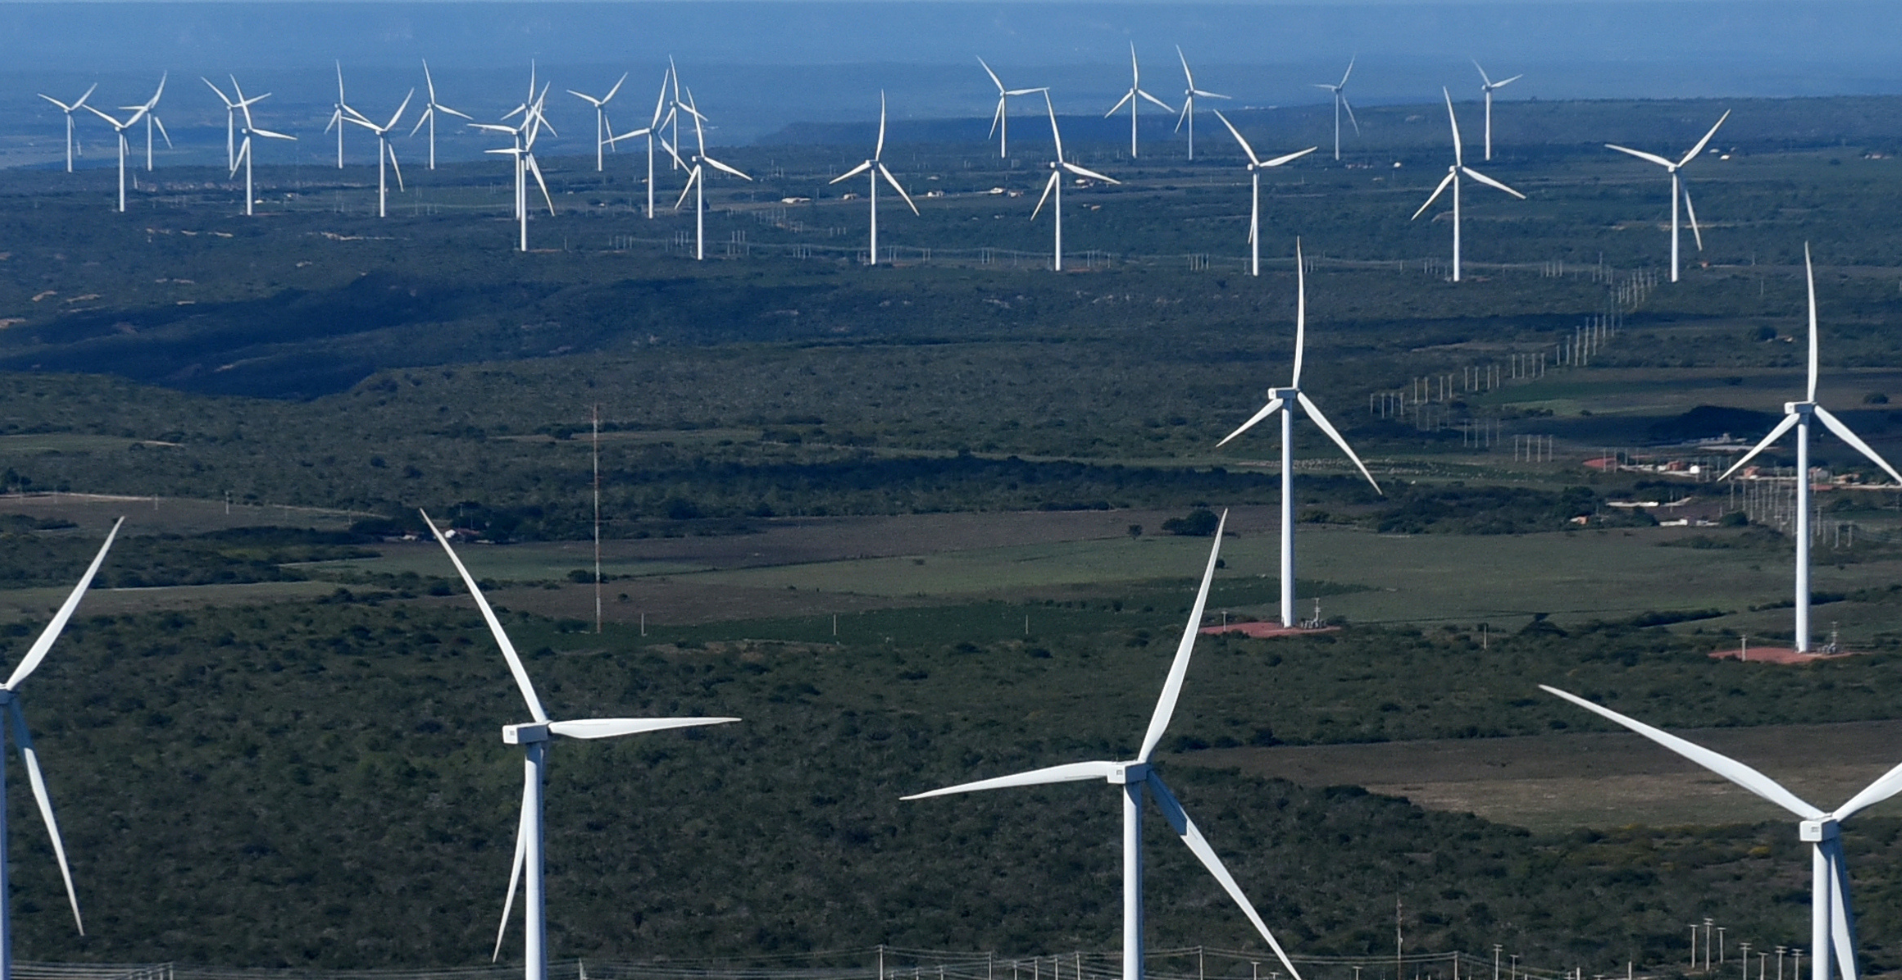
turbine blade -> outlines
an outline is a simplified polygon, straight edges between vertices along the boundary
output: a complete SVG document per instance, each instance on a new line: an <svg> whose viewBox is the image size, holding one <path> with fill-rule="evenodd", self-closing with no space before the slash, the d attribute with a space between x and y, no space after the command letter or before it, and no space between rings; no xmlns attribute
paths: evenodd
<svg viewBox="0 0 1902 980"><path fill-rule="evenodd" d="M620 718L585 719L552 722L548 727L552 733L566 737L589 740L680 728L718 725L741 721L737 717L679 717L642 719Z"/></svg>
<svg viewBox="0 0 1902 980"><path fill-rule="evenodd" d="M987 139L996 134L1001 120L1004 118L1006 110L1006 100L1005 96L1001 95L996 110L993 115L990 129L986 138Z"/></svg>
<svg viewBox="0 0 1902 980"><path fill-rule="evenodd" d="M400 191L405 189L402 175L394 148L386 140L384 143L384 148L388 155L392 169L398 181Z"/></svg>
<svg viewBox="0 0 1902 980"><path fill-rule="evenodd" d="M1463 157L1463 148L1455 114L1450 98L1450 93L1443 85L1443 94L1448 111L1454 149L1456 166L1462 163Z"/></svg>
<svg viewBox="0 0 1902 980"><path fill-rule="evenodd" d="M238 151L234 157L227 176L234 177L238 169L243 166L249 155L251 144L249 134L240 142Z"/></svg>
<svg viewBox="0 0 1902 980"><path fill-rule="evenodd" d="M1269 945L1294 980L1302 980L1301 976L1243 891L1213 849L1160 777L1152 770L1145 780L1170 825L1244 913Z"/></svg>
<svg viewBox="0 0 1902 980"><path fill-rule="evenodd" d="M1384 496L1384 492L1362 461L1314 403L1305 393L1297 393L1297 400L1307 412L1310 419L1328 435L1356 466L1377 492Z"/></svg>
<svg viewBox="0 0 1902 980"><path fill-rule="evenodd" d="M920 214L915 204L908 194L886 167L881 162L877 167L880 174L884 176L887 182L902 198L916 215Z"/></svg>
<svg viewBox="0 0 1902 980"><path fill-rule="evenodd" d="M1479 64L1476 59L1472 59L1472 62L1481 75L1484 87L1488 88L1492 88L1492 82L1483 69Z"/></svg>
<svg viewBox="0 0 1902 980"><path fill-rule="evenodd" d="M1251 163L1257 166L1261 164L1251 146L1234 125L1217 109L1214 113L1239 143Z"/></svg>
<svg viewBox="0 0 1902 980"><path fill-rule="evenodd" d="M1541 689L1619 724L1643 736L1782 807L1803 819L1821 819L1825 814L1754 768L1567 692L1545 685L1540 685Z"/></svg>
<svg viewBox="0 0 1902 980"><path fill-rule="evenodd" d="M431 119L434 113L434 105L426 107L424 111L420 114L417 121L408 135L412 137Z"/></svg>
<svg viewBox="0 0 1902 980"><path fill-rule="evenodd" d="M1477 171L1462 165L1459 170L1476 181L1498 189L1522 200L1526 199L1525 195L1506 185Z"/></svg>
<svg viewBox="0 0 1902 980"><path fill-rule="evenodd" d="M1278 398L1271 398L1263 408L1218 443L1216 448L1220 448L1283 407L1283 401Z"/></svg>
<svg viewBox="0 0 1902 980"><path fill-rule="evenodd" d="M696 182L701 178L701 169L696 165L688 169L688 179L684 186L680 196L672 209L678 211L688 195L692 192Z"/></svg>
<svg viewBox="0 0 1902 980"><path fill-rule="evenodd" d="M1215 537L1200 586L1143 741L1136 761L1147 763L1161 740L1176 708L1199 630L1218 560L1227 514L1226 509L1218 522Z"/></svg>
<svg viewBox="0 0 1902 980"><path fill-rule="evenodd" d="M1814 286L1813 265L1811 259L1809 242L1805 242L1805 260L1808 318L1808 375L1807 400L1813 403L1815 399L1819 373L1818 362L1818 320Z"/></svg>
<svg viewBox="0 0 1902 980"><path fill-rule="evenodd" d="M413 87L406 95L399 107L386 125L380 128L380 131L387 131L393 128L406 110L408 105L413 98L414 92Z"/></svg>
<svg viewBox="0 0 1902 980"><path fill-rule="evenodd" d="M1415 220L1430 207L1451 183L1455 178L1455 173L1450 170L1427 200L1415 213L1410 220Z"/></svg>
<svg viewBox="0 0 1902 980"><path fill-rule="evenodd" d="M1689 222L1694 234L1694 238L1698 251L1702 252L1701 230L1697 221L1693 204L1687 185L1683 185L1682 189ZM1814 395L1812 390L1811 398L1813 401Z"/></svg>
<svg viewBox="0 0 1902 980"><path fill-rule="evenodd" d="M9 709L20 754L28 774L30 785L44 823L48 831L79 933L84 936L84 928L72 876L50 798L19 700L15 698L10 702Z"/></svg>
<svg viewBox="0 0 1902 980"><path fill-rule="evenodd" d="M1676 166L1673 162L1658 155L1614 144L1604 144L1607 148L1633 156L1637 158L1669 168L1673 168Z"/></svg>
<svg viewBox="0 0 1902 980"><path fill-rule="evenodd" d="M828 182L830 184L835 184L865 172L873 167L873 162L868 160Z"/></svg>
<svg viewBox="0 0 1902 980"><path fill-rule="evenodd" d="M1122 97L1113 107L1104 114L1105 119L1112 116L1125 104L1130 102L1135 99L1137 90L1133 88L1126 93Z"/></svg>
<svg viewBox="0 0 1902 980"><path fill-rule="evenodd" d="M1826 851L1829 867L1831 936L1842 980L1859 980L1854 941L1854 917L1849 895L1845 857L1840 838L1829 841Z"/></svg>
<svg viewBox="0 0 1902 980"><path fill-rule="evenodd" d="M218 96L228 109L233 107L232 100L227 97L215 84L210 82L207 78L201 76L201 80ZM46 98L50 101L54 101L55 105L61 104L42 94L41 98ZM68 107L61 106L63 109Z"/></svg>
<svg viewBox="0 0 1902 980"><path fill-rule="evenodd" d="M437 111L443 113L468 120L473 118L465 113L458 111L446 106L437 104L432 104L432 108Z"/></svg>
<svg viewBox="0 0 1902 980"><path fill-rule="evenodd" d="M1035 221L1044 205L1048 201L1053 190L1061 178L1061 172L1053 170L1036 207L1033 211L1032 220Z"/></svg>
<svg viewBox="0 0 1902 980"><path fill-rule="evenodd" d="M555 214L551 197L535 157L531 154L527 154L524 159L525 167L535 178L537 184L544 196L545 202L551 216Z"/></svg>
<svg viewBox="0 0 1902 980"><path fill-rule="evenodd" d="M1887 800L1902 790L1902 764L1899 764L1859 792L1830 815L1831 819L1842 821L1864 808Z"/></svg>
<svg viewBox="0 0 1902 980"><path fill-rule="evenodd" d="M1796 425L1798 417L1795 413L1785 415L1784 419L1762 440L1721 475L1718 480L1726 479L1738 470Z"/></svg>
<svg viewBox="0 0 1902 980"><path fill-rule="evenodd" d="M1074 174L1116 185L1120 185L1120 181L1115 179L1069 162L1063 162L1062 168Z"/></svg>
<svg viewBox="0 0 1902 980"><path fill-rule="evenodd" d="M1344 73L1340 83L1336 88L1344 87L1352 71L1357 60L1357 55L1350 58L1350 63L1347 69Z"/></svg>
<svg viewBox="0 0 1902 980"><path fill-rule="evenodd" d="M1299 237L1297 240L1297 340L1290 387L1299 388L1305 349L1305 267Z"/></svg>
<svg viewBox="0 0 1902 980"><path fill-rule="evenodd" d="M1902 484L1902 475L1835 416L1820 406L1814 406L1813 411L1829 430L1870 460L1883 468L1898 484Z"/></svg>
<svg viewBox="0 0 1902 980"><path fill-rule="evenodd" d="M706 163L723 172L751 181L751 177L735 168L710 157L703 156L701 159Z"/></svg>
<svg viewBox="0 0 1902 980"><path fill-rule="evenodd" d="M1057 160L1062 162L1063 156L1061 138L1054 112L1054 108L1047 91L1044 94L1047 110L1053 133L1053 139Z"/></svg>
<svg viewBox="0 0 1902 980"><path fill-rule="evenodd" d="M151 118L168 148L172 148L172 142L161 119L152 113Z"/></svg>
<svg viewBox="0 0 1902 980"><path fill-rule="evenodd" d="M874 160L882 159L882 151L885 140L886 128L886 104L885 95L881 90L881 109L879 129L875 149Z"/></svg>
<svg viewBox="0 0 1902 980"><path fill-rule="evenodd" d="M978 59L985 72L987 73L1000 92L1000 96L1005 94L1006 90L1003 84L997 75L984 60L980 56Z"/></svg>
<svg viewBox="0 0 1902 980"><path fill-rule="evenodd" d="M1519 74L1498 82L1491 83L1491 87L1496 90L1505 86L1523 77L1523 74Z"/></svg>
<svg viewBox="0 0 1902 980"><path fill-rule="evenodd" d="M604 104L611 100L618 92L627 79L628 73L624 73L611 88L606 95L602 97L601 102Z"/></svg>
<svg viewBox="0 0 1902 980"><path fill-rule="evenodd" d="M1011 775L966 783L902 797L906 801L955 794L1021 786L1040 785L1106 778L1120 768L1120 764L1106 761L1092 761L1053 766Z"/></svg>
<svg viewBox="0 0 1902 980"><path fill-rule="evenodd" d="M475 581L445 537L425 512L418 510L438 541L442 545L478 606L481 613L503 653L508 666L536 722L546 722L548 719L518 654L496 615Z"/></svg>
<svg viewBox="0 0 1902 980"><path fill-rule="evenodd" d="M124 521L122 516L113 526L101 548L79 581L7 680L4 689L13 691L33 673L44 659L76 610L107 555Z"/></svg>
<svg viewBox="0 0 1902 980"><path fill-rule="evenodd" d="M272 131L258 129L254 129L249 132L254 135L283 140L296 141L297 137Z"/></svg>
<svg viewBox="0 0 1902 980"><path fill-rule="evenodd" d="M1730 110L1726 110L1717 122L1704 136L1676 165L1680 168L1698 156L1705 148L1728 117Z"/></svg>
<svg viewBox="0 0 1902 980"><path fill-rule="evenodd" d="M1337 94L1340 99L1342 108L1346 111L1351 125L1356 135L1360 135L1357 119L1353 111L1351 106L1344 93L1337 90Z"/></svg>
<svg viewBox="0 0 1902 980"><path fill-rule="evenodd" d="M509 886L507 891L492 962L499 960L499 955L511 914L513 902L525 866L526 854L526 822L528 809L531 804L525 786L523 804L517 830L515 851L512 863Z"/></svg>
<svg viewBox="0 0 1902 980"><path fill-rule="evenodd" d="M1311 147L1272 159L1260 165L1264 168L1278 167L1311 153L1315 152L1319 147Z"/></svg>
<svg viewBox="0 0 1902 980"><path fill-rule="evenodd" d="M1142 90L1138 89L1137 95L1147 100L1165 111L1172 112L1177 111L1172 107L1155 96Z"/></svg>

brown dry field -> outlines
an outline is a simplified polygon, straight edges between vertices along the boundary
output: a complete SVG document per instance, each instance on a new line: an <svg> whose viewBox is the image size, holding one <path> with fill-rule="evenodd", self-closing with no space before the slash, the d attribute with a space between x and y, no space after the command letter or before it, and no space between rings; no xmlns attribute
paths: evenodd
<svg viewBox="0 0 1902 980"><path fill-rule="evenodd" d="M1360 785L1372 792L1404 798L1430 809L1473 813L1490 820L1544 831L1582 827L1715 825L1794 819L1780 808L1632 733L1572 733L1520 737L1315 746L1219 749L1174 755L1171 762L1241 770L1312 786ZM1831 810L1902 760L1902 721L1889 721L1676 731L1678 735L1754 766L1818 807ZM1891 801L1868 812L1902 816L1902 801Z"/></svg>

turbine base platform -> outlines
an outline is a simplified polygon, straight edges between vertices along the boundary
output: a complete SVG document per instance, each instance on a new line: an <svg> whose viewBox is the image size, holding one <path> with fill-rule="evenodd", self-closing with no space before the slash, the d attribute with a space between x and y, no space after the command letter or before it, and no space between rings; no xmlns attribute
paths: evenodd
<svg viewBox="0 0 1902 980"><path fill-rule="evenodd" d="M1198 632L1203 635L1239 634L1251 638L1274 638L1332 632L1340 630L1338 626L1326 626L1314 628L1300 627L1285 627L1274 621L1240 622L1223 625L1203 627Z"/></svg>
<svg viewBox="0 0 1902 980"><path fill-rule="evenodd" d="M1761 646L1753 644L1746 649L1735 648L1713 651L1707 655L1713 660L1742 660L1750 662L1790 665L1837 659L1859 655L1857 651L1840 651L1833 653L1811 652L1800 652L1791 647Z"/></svg>

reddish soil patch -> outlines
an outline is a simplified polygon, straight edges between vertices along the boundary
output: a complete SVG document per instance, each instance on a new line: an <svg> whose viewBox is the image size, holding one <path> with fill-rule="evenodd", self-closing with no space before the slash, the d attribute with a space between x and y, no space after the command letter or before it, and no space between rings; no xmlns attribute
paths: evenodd
<svg viewBox="0 0 1902 980"><path fill-rule="evenodd" d="M1300 627L1283 627L1278 623L1270 621L1247 622L1205 627L1199 630L1200 634L1215 635L1237 633L1253 638L1270 638L1338 631L1338 627L1304 628Z"/></svg>
<svg viewBox="0 0 1902 980"><path fill-rule="evenodd" d="M1730 649L1711 652L1708 656L1713 659L1730 659L1786 665L1810 663L1815 661L1836 659L1858 655L1852 651L1844 651L1832 654L1797 651L1793 648L1758 646L1753 645L1745 649Z"/></svg>

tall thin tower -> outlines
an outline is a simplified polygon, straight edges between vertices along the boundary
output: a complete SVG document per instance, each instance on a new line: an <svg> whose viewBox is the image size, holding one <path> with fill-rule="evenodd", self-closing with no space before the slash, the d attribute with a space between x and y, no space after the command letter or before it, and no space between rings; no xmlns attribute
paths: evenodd
<svg viewBox="0 0 1902 980"><path fill-rule="evenodd" d="M596 625L596 633L601 634L603 627L601 542L600 523L599 413L597 403L591 411L592 435L593 500L594 582L594 598Z"/></svg>

